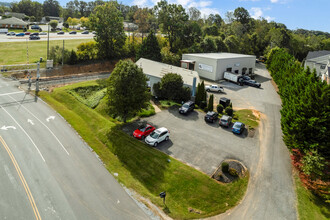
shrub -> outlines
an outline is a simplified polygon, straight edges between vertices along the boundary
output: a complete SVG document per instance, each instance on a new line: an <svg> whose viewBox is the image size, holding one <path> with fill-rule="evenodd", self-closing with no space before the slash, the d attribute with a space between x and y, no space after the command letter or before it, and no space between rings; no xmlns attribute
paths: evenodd
<svg viewBox="0 0 330 220"><path fill-rule="evenodd" d="M223 105L219 104L217 106L217 111L220 115L222 113L224 109Z"/></svg>
<svg viewBox="0 0 330 220"><path fill-rule="evenodd" d="M208 104L208 111L213 111L213 105L214 99L214 95L213 94L211 95L210 96Z"/></svg>
<svg viewBox="0 0 330 220"><path fill-rule="evenodd" d="M205 108L207 104L206 105L206 101L201 101L200 106L201 109L204 109Z"/></svg>
<svg viewBox="0 0 330 220"><path fill-rule="evenodd" d="M76 64L78 60L76 52L73 50L70 52L70 58L69 56L68 64L72 65Z"/></svg>
<svg viewBox="0 0 330 220"><path fill-rule="evenodd" d="M181 98L180 96L180 101L184 101L185 102L189 100L190 100L191 96L191 89L188 87L182 87Z"/></svg>
<svg viewBox="0 0 330 220"><path fill-rule="evenodd" d="M204 112L208 112L208 107L205 107L204 110Z"/></svg>
<svg viewBox="0 0 330 220"><path fill-rule="evenodd" d="M160 86L161 88L161 84L159 81L157 84L156 82L153 86L153 92L156 97L161 98L161 90Z"/></svg>
<svg viewBox="0 0 330 220"><path fill-rule="evenodd" d="M78 59L83 61L97 59L98 50L97 45L95 41L89 41L91 42L83 43L79 44L77 47L77 53Z"/></svg>
<svg viewBox="0 0 330 220"><path fill-rule="evenodd" d="M221 165L222 172L227 173L229 169L229 164L225 162L224 161Z"/></svg>
<svg viewBox="0 0 330 220"><path fill-rule="evenodd" d="M238 177L238 172L233 168L229 168L229 174L235 177Z"/></svg>
<svg viewBox="0 0 330 220"><path fill-rule="evenodd" d="M233 114L233 109L229 106L227 107L226 107L225 111L227 115L232 116Z"/></svg>

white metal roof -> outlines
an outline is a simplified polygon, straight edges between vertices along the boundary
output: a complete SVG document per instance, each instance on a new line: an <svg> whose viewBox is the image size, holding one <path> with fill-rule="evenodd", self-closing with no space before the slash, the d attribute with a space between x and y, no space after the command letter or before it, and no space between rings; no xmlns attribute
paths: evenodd
<svg viewBox="0 0 330 220"><path fill-rule="evenodd" d="M233 53L193 53L189 54L184 54L182 55L187 55L197 57L207 58L216 59L221 59L238 58L256 58L256 56L252 55L239 54Z"/></svg>
<svg viewBox="0 0 330 220"><path fill-rule="evenodd" d="M190 70L179 67L174 66L158 62L143 58L140 58L136 63L139 67L143 69L144 74L155 77L162 78L165 74L170 73L175 73L182 76L183 81L185 85L189 85L192 86L193 82L193 78L196 77L196 87L200 80L198 73L195 71Z"/></svg>

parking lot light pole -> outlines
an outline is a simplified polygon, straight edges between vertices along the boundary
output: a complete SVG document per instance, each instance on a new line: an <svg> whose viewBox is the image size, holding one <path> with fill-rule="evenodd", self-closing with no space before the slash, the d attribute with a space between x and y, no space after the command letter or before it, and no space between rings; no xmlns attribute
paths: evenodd
<svg viewBox="0 0 330 220"><path fill-rule="evenodd" d="M49 22L48 24L48 34L47 47L47 60L49 60Z"/></svg>

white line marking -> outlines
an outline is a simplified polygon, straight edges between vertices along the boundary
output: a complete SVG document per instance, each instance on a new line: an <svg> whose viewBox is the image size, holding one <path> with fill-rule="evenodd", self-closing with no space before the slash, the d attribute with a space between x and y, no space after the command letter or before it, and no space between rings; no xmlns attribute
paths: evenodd
<svg viewBox="0 0 330 220"><path fill-rule="evenodd" d="M9 112L7 112L0 104L0 108L2 108L12 119L21 129L26 135L30 140L36 149L43 160L45 163L45 160L41 153L39 149L36 145L32 139L27 133L15 119L11 116Z"/></svg>
<svg viewBox="0 0 330 220"><path fill-rule="evenodd" d="M55 118L55 116L49 116L46 120L48 123L50 120L54 120Z"/></svg>
<svg viewBox="0 0 330 220"><path fill-rule="evenodd" d="M0 94L0 96L4 96L13 94L26 93L24 91L20 91L18 92L6 93Z"/></svg>
<svg viewBox="0 0 330 220"><path fill-rule="evenodd" d="M15 99L9 95L8 96L16 102L18 103L28 112L36 119L44 126L48 129L48 130L58 142L66 153L69 155L70 155L69 153L64 146L57 137L46 124L45 124L37 117L29 110Z"/></svg>
<svg viewBox="0 0 330 220"><path fill-rule="evenodd" d="M26 121L32 125L34 125L33 121L30 119L29 119Z"/></svg>
<svg viewBox="0 0 330 220"><path fill-rule="evenodd" d="M8 130L8 128L10 128L16 130L16 127L12 126L5 126L5 125L0 128L3 130Z"/></svg>

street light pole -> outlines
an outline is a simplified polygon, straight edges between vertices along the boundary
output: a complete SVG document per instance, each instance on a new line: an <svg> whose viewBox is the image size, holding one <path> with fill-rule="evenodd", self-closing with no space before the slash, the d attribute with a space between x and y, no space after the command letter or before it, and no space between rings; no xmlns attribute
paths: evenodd
<svg viewBox="0 0 330 220"><path fill-rule="evenodd" d="M47 60L49 60L49 22L48 24L48 34L47 47Z"/></svg>

